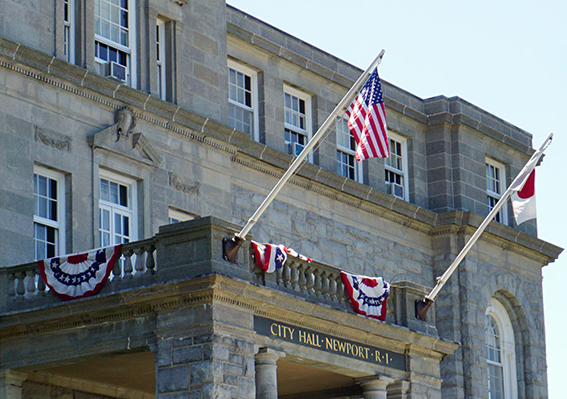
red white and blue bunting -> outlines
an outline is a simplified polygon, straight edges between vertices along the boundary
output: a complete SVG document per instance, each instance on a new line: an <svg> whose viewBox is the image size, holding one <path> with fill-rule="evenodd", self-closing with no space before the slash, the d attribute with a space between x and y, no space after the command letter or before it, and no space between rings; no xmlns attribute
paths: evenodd
<svg viewBox="0 0 567 399"><path fill-rule="evenodd" d="M292 249L280 244L279 245L267 243L262 244L251 240L252 253L255 261L259 268L268 273L273 273L282 267L286 261L288 255L309 262L313 261L311 259L303 255Z"/></svg>
<svg viewBox="0 0 567 399"><path fill-rule="evenodd" d="M390 284L385 281L380 277L376 278L352 274L341 270L341 276L347 293L354 309L357 313L383 321L386 319L387 306L386 300L390 293Z"/></svg>
<svg viewBox="0 0 567 399"><path fill-rule="evenodd" d="M46 260L39 260L38 265L40 274L47 286L59 297L64 300L70 300L90 296L97 293L102 287L106 281L120 253L121 244L113 247L109 247L81 254L69 255L51 258Z"/></svg>

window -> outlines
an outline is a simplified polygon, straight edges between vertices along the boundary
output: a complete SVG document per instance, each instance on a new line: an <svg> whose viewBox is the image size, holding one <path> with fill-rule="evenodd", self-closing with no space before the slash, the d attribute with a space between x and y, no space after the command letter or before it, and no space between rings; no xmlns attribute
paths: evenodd
<svg viewBox="0 0 567 399"><path fill-rule="evenodd" d="M492 297L485 316L485 331L486 359L488 370L488 390L490 399L508 399L517 397L517 385L515 361L515 345L512 325L504 306L499 302Z"/></svg>
<svg viewBox="0 0 567 399"><path fill-rule="evenodd" d="M75 0L64 0L64 35L63 39L64 47L64 55L67 62L73 63L75 62L74 45L74 29L75 31L74 22L75 18L74 17L74 6Z"/></svg>
<svg viewBox="0 0 567 399"><path fill-rule="evenodd" d="M257 117L257 84L256 73L252 70L236 63L236 62L229 60L228 65L229 108L229 122L230 126L251 135L255 140L259 140Z"/></svg>
<svg viewBox="0 0 567 399"><path fill-rule="evenodd" d="M136 208L135 182L109 172L102 172L99 180L100 184L99 213L99 232L100 246L105 247L122 243L126 243L137 239L135 214Z"/></svg>
<svg viewBox="0 0 567 399"><path fill-rule="evenodd" d="M195 215L179 210L171 208L169 208L168 215L168 220L169 224L182 222L195 219Z"/></svg>
<svg viewBox="0 0 567 399"><path fill-rule="evenodd" d="M488 367L489 398L494 399L504 399L503 374L503 365L501 359L501 350L500 333L495 319L491 315L486 315L486 325L485 329L486 343L486 355Z"/></svg>
<svg viewBox="0 0 567 399"><path fill-rule="evenodd" d="M34 170L33 184L34 188L34 231L35 259L45 259L60 255L65 253L64 206L64 176L61 174L48 169L36 166Z"/></svg>
<svg viewBox="0 0 567 399"><path fill-rule="evenodd" d="M288 148L289 155L297 156L303 149L311 137L311 118L310 111L311 103L310 98L307 94L285 85L284 90L285 128L285 142Z"/></svg>
<svg viewBox="0 0 567 399"><path fill-rule="evenodd" d="M165 52L166 45L165 44L165 21L158 18L156 21L156 55L157 75L158 91L160 99L166 100L166 61L167 63Z"/></svg>
<svg viewBox="0 0 567 399"><path fill-rule="evenodd" d="M134 0L95 0L94 5L95 54L95 60L102 75L109 76L133 86L135 86L135 59L134 48L135 50L134 11L135 7Z"/></svg>
<svg viewBox="0 0 567 399"><path fill-rule="evenodd" d="M389 158L385 158L385 180L387 193L408 201L408 180L407 176L408 172L407 161L407 144L405 139L391 132L388 132L390 153Z"/></svg>
<svg viewBox="0 0 567 399"><path fill-rule="evenodd" d="M354 137L348 127L348 120L342 117L337 117L336 122L337 159L337 173L343 176L362 183L362 165L360 162L356 162L355 158L356 144Z"/></svg>
<svg viewBox="0 0 567 399"><path fill-rule="evenodd" d="M494 208L505 190L505 170L504 165L492 160L486 159L486 173L487 195L487 200L489 209L489 213ZM506 203L504 205L494 218L495 221L506 224L507 222L507 216Z"/></svg>

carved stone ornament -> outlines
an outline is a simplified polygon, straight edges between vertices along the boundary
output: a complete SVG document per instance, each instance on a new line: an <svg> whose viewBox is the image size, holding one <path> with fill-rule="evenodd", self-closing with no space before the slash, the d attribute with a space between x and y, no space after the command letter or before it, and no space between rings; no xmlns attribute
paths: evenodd
<svg viewBox="0 0 567 399"><path fill-rule="evenodd" d="M182 192L192 195L198 195L200 186L200 182L193 182L190 184L186 184L181 181L180 178L171 172L169 172L169 185Z"/></svg>
<svg viewBox="0 0 567 399"><path fill-rule="evenodd" d="M127 107L122 109L117 112L115 120L117 124L117 137L116 141L118 141L121 136L127 138L130 134L136 125L136 119L131 109Z"/></svg>
<svg viewBox="0 0 567 399"><path fill-rule="evenodd" d="M133 131L136 125L136 118L132 108L123 108L117 112L115 119L116 123L86 137L91 147L104 149L120 155L152 166L157 167L163 162L163 158L152 144L146 139L142 133Z"/></svg>
<svg viewBox="0 0 567 399"><path fill-rule="evenodd" d="M56 132L39 127L40 126L35 125L35 140L49 146L51 146L59 150L63 150L70 151L71 147L72 138L68 136L56 133Z"/></svg>

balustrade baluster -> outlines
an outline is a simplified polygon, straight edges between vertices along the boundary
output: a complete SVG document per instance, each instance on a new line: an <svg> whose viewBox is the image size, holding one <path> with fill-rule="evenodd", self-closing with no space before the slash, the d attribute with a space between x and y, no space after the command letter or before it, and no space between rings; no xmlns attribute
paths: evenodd
<svg viewBox="0 0 567 399"><path fill-rule="evenodd" d="M147 248L146 269L152 273L155 271L155 261L154 256L155 246L151 245L147 247Z"/></svg>
<svg viewBox="0 0 567 399"><path fill-rule="evenodd" d="M307 266L305 270L306 283L305 286L305 292L310 295L314 294L314 289L316 282L316 277L314 273L317 270L310 266Z"/></svg>
<svg viewBox="0 0 567 399"><path fill-rule="evenodd" d="M276 282L279 286L280 285L283 283L283 274L285 269L289 267L284 264L280 269L276 270Z"/></svg>
<svg viewBox="0 0 567 399"><path fill-rule="evenodd" d="M144 272L145 268L144 261L144 254L145 250L142 246L141 248L137 248L133 250L136 255L135 267L136 273L144 274L141 272Z"/></svg>
<svg viewBox="0 0 567 399"><path fill-rule="evenodd" d="M300 286L299 287L300 276L299 267L300 265L296 262L291 262L290 266L291 270L291 279L290 283L293 290L298 291Z"/></svg>
<svg viewBox="0 0 567 399"><path fill-rule="evenodd" d="M40 294L45 294L47 288L45 282L41 276L38 277L37 287Z"/></svg>
<svg viewBox="0 0 567 399"><path fill-rule="evenodd" d="M10 297L14 297L16 294L16 275L13 273L9 273L8 278L8 294Z"/></svg>
<svg viewBox="0 0 567 399"><path fill-rule="evenodd" d="M306 287L308 282L307 279L307 269L308 269L304 264L300 263L298 263L298 268L297 266L298 274L298 290L304 292L306 292Z"/></svg>
<svg viewBox="0 0 567 399"><path fill-rule="evenodd" d="M282 278L282 280L284 287L289 287L291 284L291 264L294 262L286 262L283 267Z"/></svg>
<svg viewBox="0 0 567 399"><path fill-rule="evenodd" d="M330 298L329 297L329 282L328 273L324 270L321 274L321 296L326 299Z"/></svg>
<svg viewBox="0 0 567 399"><path fill-rule="evenodd" d="M36 279L36 274L34 270L28 270L26 273L27 277L26 292L29 293L35 293L36 291L36 284L35 277Z"/></svg>
<svg viewBox="0 0 567 399"><path fill-rule="evenodd" d="M337 299L339 303L344 303L347 299L343 281L341 276L338 276L336 280L337 282Z"/></svg>
<svg viewBox="0 0 567 399"><path fill-rule="evenodd" d="M113 279L118 279L122 278L122 268L123 264L125 261L125 259L129 257L128 251L126 251L123 249L120 251L122 252L121 256L119 256L114 265L112 271Z"/></svg>
<svg viewBox="0 0 567 399"><path fill-rule="evenodd" d="M315 283L313 287L313 291L314 291L316 296L321 296L321 285L322 287L321 280L322 280L321 275L322 274L321 270L317 269L313 270L313 276L315 280Z"/></svg>
<svg viewBox="0 0 567 399"><path fill-rule="evenodd" d="M17 283L16 292L18 296L21 296L25 294L25 287L24 282L25 276L25 272L19 272L17 275Z"/></svg>
<svg viewBox="0 0 567 399"><path fill-rule="evenodd" d="M333 301L337 301L337 282L336 275L332 274L331 273L328 279L329 283L329 289L328 293L331 300Z"/></svg>
<svg viewBox="0 0 567 399"><path fill-rule="evenodd" d="M123 268L124 278L130 277L132 276L133 268L131 258L134 254L133 250L129 250L125 253L125 257L122 263L123 263Z"/></svg>

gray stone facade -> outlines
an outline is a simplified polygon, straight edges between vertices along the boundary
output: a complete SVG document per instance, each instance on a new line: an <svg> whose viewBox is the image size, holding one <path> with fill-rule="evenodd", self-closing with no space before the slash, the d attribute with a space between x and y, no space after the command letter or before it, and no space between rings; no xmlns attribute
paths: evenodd
<svg viewBox="0 0 567 399"><path fill-rule="evenodd" d="M486 359L485 314L492 298L505 308L515 340L515 390L521 398L547 398L541 267L555 260L562 249L538 239L535 220L517 227L508 206L506 223L492 223L443 290L425 322L416 319L411 305L432 287L488 213L485 166L487 158L502 164L507 186L533 153L530 134L457 97L422 99L382 80L389 130L406 141L408 190L406 201L387 193L383 159L363 162L363 184L336 173L337 145L333 130L270 207L247 239L285 244L311 257L313 264L293 260L279 274L265 275L254 270L246 241L236 266L222 259L220 240L242 227L292 161L283 138L285 126L284 87L295 87L310 97L311 133L315 132L362 71L219 0L138 0L130 3L136 19L130 65L131 86L101 75L93 46L95 31L93 2L74 0L73 62L67 62L64 47L63 2L7 0L0 7L0 209L0 398L240 398L279 397L478 398L488 397L488 368ZM128 257L97 296L64 303L43 287L34 265L34 172L40 168L61 177L60 252L78 253L102 246L100 179L115 179L130 188L132 232L122 254ZM259 317L336 339L390 351L405 358L404 371L260 334L256 324ZM394 285L385 324L356 315L345 300L338 270L383 277ZM228 59L255 71L258 126L257 139L230 126ZM157 77L155 24L165 20L166 89L161 100ZM197 220L169 226L172 209ZM308 384L300 374L314 376Z"/></svg>

